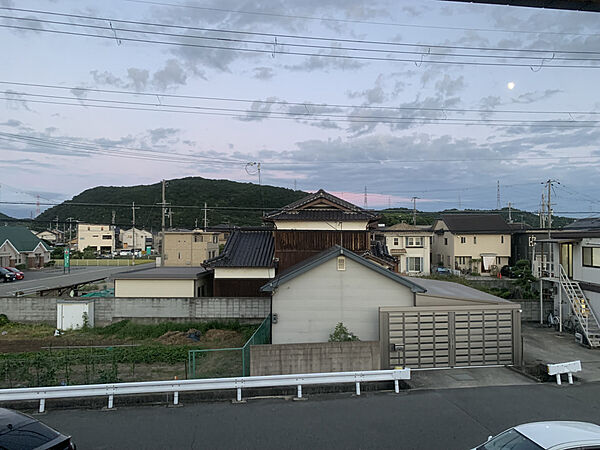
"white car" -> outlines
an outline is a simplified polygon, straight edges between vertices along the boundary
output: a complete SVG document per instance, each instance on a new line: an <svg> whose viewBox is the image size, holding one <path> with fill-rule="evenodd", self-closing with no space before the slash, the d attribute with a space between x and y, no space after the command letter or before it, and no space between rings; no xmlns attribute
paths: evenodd
<svg viewBox="0 0 600 450"><path fill-rule="evenodd" d="M570 421L548 421L546 422L537 422L519 425L509 429L494 437L490 437L487 442L478 446L475 450L569 450L600 449L600 426L590 423Z"/></svg>

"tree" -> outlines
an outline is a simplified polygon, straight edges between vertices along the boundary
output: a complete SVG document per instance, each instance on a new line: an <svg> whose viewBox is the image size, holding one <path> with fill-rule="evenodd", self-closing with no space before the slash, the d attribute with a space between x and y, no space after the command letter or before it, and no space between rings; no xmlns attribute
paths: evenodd
<svg viewBox="0 0 600 450"><path fill-rule="evenodd" d="M83 259L94 259L96 255L96 251L93 247L89 246L83 250Z"/></svg>
<svg viewBox="0 0 600 450"><path fill-rule="evenodd" d="M353 333L346 328L342 322L339 322L336 326L333 332L329 337L329 342L342 342L355 341L359 341L358 337Z"/></svg>

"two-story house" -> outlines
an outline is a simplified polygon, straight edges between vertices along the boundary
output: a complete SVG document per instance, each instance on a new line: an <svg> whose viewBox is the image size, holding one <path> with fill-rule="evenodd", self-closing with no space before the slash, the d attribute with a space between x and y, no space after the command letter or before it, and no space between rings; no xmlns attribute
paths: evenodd
<svg viewBox="0 0 600 450"><path fill-rule="evenodd" d="M433 265L441 266L467 273L479 273L486 276L508 264L511 254L511 232L509 226L499 214L466 214L444 214L436 222L433 227L432 253Z"/></svg>
<svg viewBox="0 0 600 450"><path fill-rule="evenodd" d="M430 274L431 263L430 258L431 248L431 244L433 233L429 230L421 228L405 223L400 223L377 231L378 235L384 238L385 245L390 255L396 258L398 262L398 272L413 275L426 275Z"/></svg>
<svg viewBox="0 0 600 450"><path fill-rule="evenodd" d="M148 231L136 228L132 228L127 230L121 230L120 237L122 248L127 249L137 249L145 251L147 247L153 247L153 234Z"/></svg>

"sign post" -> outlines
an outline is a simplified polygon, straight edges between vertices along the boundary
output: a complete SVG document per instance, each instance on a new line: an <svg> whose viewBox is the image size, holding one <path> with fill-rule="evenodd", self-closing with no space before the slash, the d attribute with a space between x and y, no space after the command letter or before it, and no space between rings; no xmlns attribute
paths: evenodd
<svg viewBox="0 0 600 450"><path fill-rule="evenodd" d="M70 273L70 252L69 248L65 248L64 251L64 256L63 273L65 273L68 267L68 273Z"/></svg>

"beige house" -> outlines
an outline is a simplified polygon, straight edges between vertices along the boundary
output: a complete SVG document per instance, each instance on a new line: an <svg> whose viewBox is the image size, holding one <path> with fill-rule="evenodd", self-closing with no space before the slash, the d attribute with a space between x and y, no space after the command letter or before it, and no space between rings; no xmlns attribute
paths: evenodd
<svg viewBox="0 0 600 450"><path fill-rule="evenodd" d="M114 275L115 297L174 298L203 297L211 295L211 287L210 272L201 267L160 267L121 273Z"/></svg>
<svg viewBox="0 0 600 450"><path fill-rule="evenodd" d="M433 232L404 223L400 223L378 231L377 233L385 238L385 244L390 255L398 259L398 272L405 274L416 275L429 275L431 266L430 255Z"/></svg>
<svg viewBox="0 0 600 450"><path fill-rule="evenodd" d="M58 241L59 241L61 237L61 233L55 230L45 230L40 232L36 232L32 231L33 234L40 239L41 239L53 245Z"/></svg>
<svg viewBox="0 0 600 450"><path fill-rule="evenodd" d="M135 228L131 229L121 231L120 236L122 248L127 249L135 249L146 250L147 246L153 247L153 234L147 231Z"/></svg>
<svg viewBox="0 0 600 450"><path fill-rule="evenodd" d="M219 233L215 232L207 232L197 229L193 230L167 231L164 234L164 266L178 267L193 266L199 266L206 260L218 256L219 252Z"/></svg>
<svg viewBox="0 0 600 450"><path fill-rule="evenodd" d="M433 231L432 250L433 266L439 265L466 273L479 273L483 275L496 274L504 265L508 265L511 252L511 235L509 227L503 218L497 214L465 214L444 215L434 224Z"/></svg>
<svg viewBox="0 0 600 450"><path fill-rule="evenodd" d="M272 295L272 344L327 342L336 325L341 322L362 341L380 341L379 309L384 307L417 308L423 306L440 306L442 311L444 306L463 306L489 304L511 304L507 300L455 283L406 277L385 269L352 252L338 246L301 263L276 277L260 289Z"/></svg>
<svg viewBox="0 0 600 450"><path fill-rule="evenodd" d="M115 230L113 226L109 225L88 224L82 223L78 223L77 228L77 250L82 251L88 247L92 247L99 253L113 253L116 247Z"/></svg>

